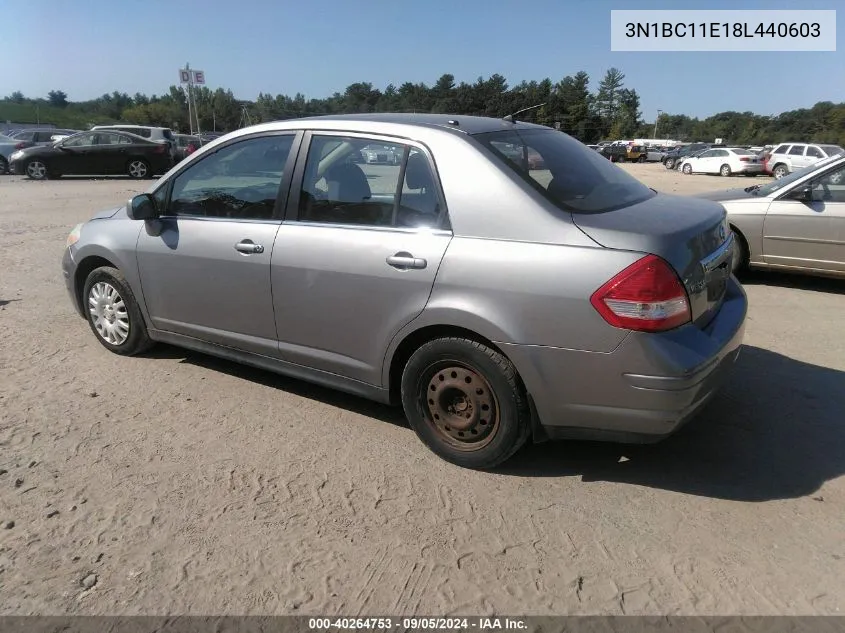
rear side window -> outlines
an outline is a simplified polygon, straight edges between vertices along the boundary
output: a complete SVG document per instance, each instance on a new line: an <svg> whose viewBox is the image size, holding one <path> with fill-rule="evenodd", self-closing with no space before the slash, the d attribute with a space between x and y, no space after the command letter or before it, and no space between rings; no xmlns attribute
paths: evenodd
<svg viewBox="0 0 845 633"><path fill-rule="evenodd" d="M601 212L636 204L656 195L653 191L599 154L587 148L581 143L561 132L550 129L500 131L476 135L474 138L491 151L500 162L560 208L574 213L588 213Z"/></svg>
<svg viewBox="0 0 845 633"><path fill-rule="evenodd" d="M831 156L839 154L845 152L845 149L839 146L833 145L821 145L820 147L824 152L827 156Z"/></svg>
<svg viewBox="0 0 845 633"><path fill-rule="evenodd" d="M814 146L808 146L805 155L809 157L822 158L825 156L820 149Z"/></svg>
<svg viewBox="0 0 845 633"><path fill-rule="evenodd" d="M34 132L22 132L17 134L16 134L14 138L20 141L33 141L35 134Z"/></svg>
<svg viewBox="0 0 845 633"><path fill-rule="evenodd" d="M54 131L43 131L35 133L34 142L49 142L52 136L61 132Z"/></svg>
<svg viewBox="0 0 845 633"><path fill-rule="evenodd" d="M440 226L443 207L433 171L426 155L418 149L401 143L387 143L359 138L315 135L310 143L299 204L298 221L336 224L411 228Z"/></svg>
<svg viewBox="0 0 845 633"><path fill-rule="evenodd" d="M788 151L790 146L785 144L777 147L772 153L775 154L786 154Z"/></svg>
<svg viewBox="0 0 845 633"><path fill-rule="evenodd" d="M797 156L803 156L804 152L806 146L802 145L793 145L787 154Z"/></svg>

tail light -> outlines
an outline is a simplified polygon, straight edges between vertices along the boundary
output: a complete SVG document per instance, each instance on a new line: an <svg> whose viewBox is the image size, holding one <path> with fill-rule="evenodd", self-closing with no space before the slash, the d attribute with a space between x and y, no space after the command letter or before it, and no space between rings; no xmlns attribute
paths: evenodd
<svg viewBox="0 0 845 633"><path fill-rule="evenodd" d="M158 154L162 154L166 153L168 147L162 144L160 144L154 149L154 153Z"/></svg>
<svg viewBox="0 0 845 633"><path fill-rule="evenodd" d="M18 150L26 148L29 144L28 142L20 142L14 145L15 149L19 149Z"/></svg>
<svg viewBox="0 0 845 633"><path fill-rule="evenodd" d="M740 157L740 162L748 162L752 160L748 157Z"/></svg>
<svg viewBox="0 0 845 633"><path fill-rule="evenodd" d="M606 322L615 327L646 332L657 332L672 329L690 321L691 313L687 293L676 273L666 261L654 255L647 255L613 277L591 296L590 302Z"/></svg>

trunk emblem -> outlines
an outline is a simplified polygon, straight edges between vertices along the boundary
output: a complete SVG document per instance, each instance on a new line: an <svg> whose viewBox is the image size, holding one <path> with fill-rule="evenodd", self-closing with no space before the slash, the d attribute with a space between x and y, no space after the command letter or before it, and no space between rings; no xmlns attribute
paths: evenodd
<svg viewBox="0 0 845 633"><path fill-rule="evenodd" d="M720 224L719 229L719 235L720 241L723 241L726 237L726 230L724 224Z"/></svg>

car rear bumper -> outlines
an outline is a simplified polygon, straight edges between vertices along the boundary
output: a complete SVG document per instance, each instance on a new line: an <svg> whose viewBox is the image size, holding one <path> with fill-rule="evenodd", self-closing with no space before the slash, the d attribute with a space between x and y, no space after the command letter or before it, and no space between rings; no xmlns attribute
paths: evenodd
<svg viewBox="0 0 845 633"><path fill-rule="evenodd" d="M731 278L723 306L706 328L688 325L667 332L655 334L631 332L613 353L599 353L548 347L505 344L501 346L520 372L534 406L540 434L552 439L575 438L629 442L653 442L670 435L695 415L723 384L740 351L747 310L747 297L736 279Z"/></svg>
<svg viewBox="0 0 845 633"><path fill-rule="evenodd" d="M740 163L737 168L733 173L751 173L760 174L764 173L764 169L762 164L758 163Z"/></svg>

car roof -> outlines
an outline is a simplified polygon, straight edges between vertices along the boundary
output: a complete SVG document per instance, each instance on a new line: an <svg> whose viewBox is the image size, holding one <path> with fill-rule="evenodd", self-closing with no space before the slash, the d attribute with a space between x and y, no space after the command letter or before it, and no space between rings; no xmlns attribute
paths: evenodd
<svg viewBox="0 0 845 633"><path fill-rule="evenodd" d="M118 128L127 129L139 129L162 130L170 129L170 128L158 126L139 125L131 124L110 124L108 125L100 125L92 127L91 130L108 129L114 129Z"/></svg>
<svg viewBox="0 0 845 633"><path fill-rule="evenodd" d="M401 113L364 113L360 114L327 115L284 120L264 125L275 126L279 129L290 129L311 128L316 123L336 127L355 122L361 130L376 132L379 125L383 124L416 127L437 127L471 135L504 130L521 129L551 129L547 127L520 121L511 122L498 118L443 114Z"/></svg>

